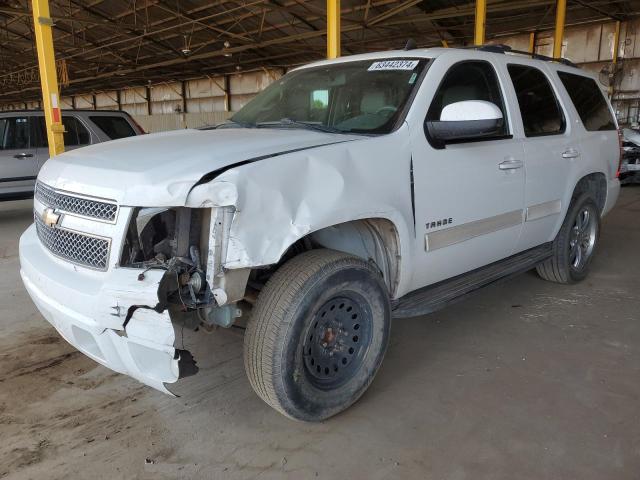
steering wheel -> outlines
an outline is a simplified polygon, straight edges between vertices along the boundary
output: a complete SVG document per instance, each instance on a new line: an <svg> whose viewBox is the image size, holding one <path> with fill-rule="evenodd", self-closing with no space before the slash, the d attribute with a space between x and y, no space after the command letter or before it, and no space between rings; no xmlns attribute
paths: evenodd
<svg viewBox="0 0 640 480"><path fill-rule="evenodd" d="M396 107L391 105L387 105L382 107L375 112L376 116L377 115L385 113L387 117L391 115L397 111Z"/></svg>

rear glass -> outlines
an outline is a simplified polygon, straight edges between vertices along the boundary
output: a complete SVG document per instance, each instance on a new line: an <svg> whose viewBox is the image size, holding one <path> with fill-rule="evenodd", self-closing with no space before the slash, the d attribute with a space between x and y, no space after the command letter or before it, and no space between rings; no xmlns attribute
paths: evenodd
<svg viewBox="0 0 640 480"><path fill-rule="evenodd" d="M89 116L90 120L96 124L110 139L116 139L128 137L136 135L135 131L125 118L118 116Z"/></svg>
<svg viewBox="0 0 640 480"><path fill-rule="evenodd" d="M559 77L568 93L581 119L583 124L588 131L593 131L616 130L615 122L601 90L593 79L579 75L563 72L558 72Z"/></svg>

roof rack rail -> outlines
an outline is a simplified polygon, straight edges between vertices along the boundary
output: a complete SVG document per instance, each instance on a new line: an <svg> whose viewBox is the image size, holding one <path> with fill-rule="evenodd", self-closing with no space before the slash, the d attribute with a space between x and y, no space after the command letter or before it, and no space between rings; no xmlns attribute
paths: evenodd
<svg viewBox="0 0 640 480"><path fill-rule="evenodd" d="M524 55L537 60L556 62L572 67L579 68L578 66L569 60L564 58L554 58L544 55L533 53L526 51L516 50L507 45L499 44L486 44L482 45L462 47L466 49L474 49L476 50L502 54L509 53Z"/></svg>

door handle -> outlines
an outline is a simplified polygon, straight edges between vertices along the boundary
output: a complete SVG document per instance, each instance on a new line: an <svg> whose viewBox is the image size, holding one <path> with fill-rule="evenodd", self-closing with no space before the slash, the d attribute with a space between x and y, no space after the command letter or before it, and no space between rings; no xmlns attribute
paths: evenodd
<svg viewBox="0 0 640 480"><path fill-rule="evenodd" d="M21 159L33 157L33 154L27 153L22 153L14 155L14 158L19 159Z"/></svg>
<svg viewBox="0 0 640 480"><path fill-rule="evenodd" d="M570 148L562 153L562 157L566 159L576 158L580 156L580 152L574 148Z"/></svg>
<svg viewBox="0 0 640 480"><path fill-rule="evenodd" d="M509 170L518 169L523 167L523 162L522 160L514 159L507 159L499 164L499 169L502 170Z"/></svg>

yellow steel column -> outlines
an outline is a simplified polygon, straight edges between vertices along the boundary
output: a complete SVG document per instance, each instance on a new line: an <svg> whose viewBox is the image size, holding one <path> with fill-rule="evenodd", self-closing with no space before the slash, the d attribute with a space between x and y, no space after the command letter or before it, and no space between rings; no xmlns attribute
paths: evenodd
<svg viewBox="0 0 640 480"><path fill-rule="evenodd" d="M613 52L612 61L613 65L612 72L615 72L617 66L620 46L620 38L621 22L618 20L615 25L614 37L613 46ZM613 95L614 86L613 83L608 87L609 92L609 96L612 97Z"/></svg>
<svg viewBox="0 0 640 480"><path fill-rule="evenodd" d="M620 21L616 21L614 35L614 45L613 56L612 61L614 65L617 64L618 60L620 45L620 37L621 23Z"/></svg>
<svg viewBox="0 0 640 480"><path fill-rule="evenodd" d="M327 0L327 58L332 59L340 56L340 0Z"/></svg>
<svg viewBox="0 0 640 480"><path fill-rule="evenodd" d="M475 24L474 45L483 45L485 42L485 35L486 13L486 0L476 0L475 17Z"/></svg>
<svg viewBox="0 0 640 480"><path fill-rule="evenodd" d="M562 54L562 44L564 33L567 0L557 0L556 13L556 18L554 38L553 53L553 58L557 59L561 58Z"/></svg>
<svg viewBox="0 0 640 480"><path fill-rule="evenodd" d="M50 16L48 0L32 0L32 5L35 37L37 50L43 102L47 132L49 151L51 157L64 152L63 134L64 128L61 122L61 116L55 59L52 31L53 22Z"/></svg>
<svg viewBox="0 0 640 480"><path fill-rule="evenodd" d="M536 38L536 32L534 31L535 32L530 32L529 45L529 53L534 54L535 54Z"/></svg>

